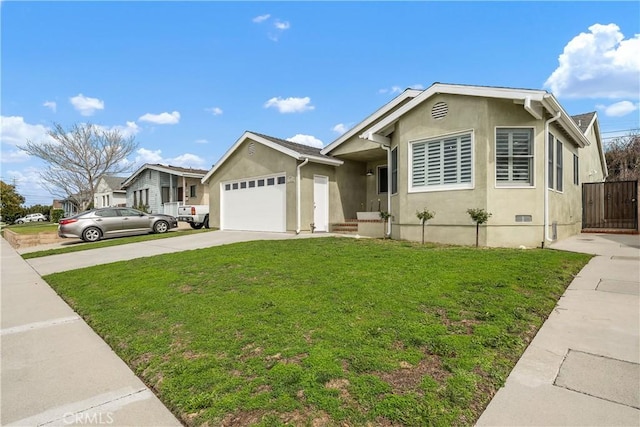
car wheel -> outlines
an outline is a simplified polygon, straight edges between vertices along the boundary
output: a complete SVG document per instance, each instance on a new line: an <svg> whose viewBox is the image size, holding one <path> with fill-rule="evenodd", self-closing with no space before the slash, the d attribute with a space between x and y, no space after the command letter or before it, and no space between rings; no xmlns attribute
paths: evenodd
<svg viewBox="0 0 640 427"><path fill-rule="evenodd" d="M41 218L40 218L39 217L38 222L41 222L45 220Z"/></svg>
<svg viewBox="0 0 640 427"><path fill-rule="evenodd" d="M162 221L157 221L154 225L153 229L155 233L164 233L168 231L169 229L169 224L165 221L160 220Z"/></svg>
<svg viewBox="0 0 640 427"><path fill-rule="evenodd" d="M83 231L82 235L82 239L87 242L93 242L98 241L101 237L101 232L98 228L94 227L90 227Z"/></svg>
<svg viewBox="0 0 640 427"><path fill-rule="evenodd" d="M207 229L211 228L209 226L209 217L208 213L205 217L204 223L204 227Z"/></svg>
<svg viewBox="0 0 640 427"><path fill-rule="evenodd" d="M202 228L204 224L202 223L197 223L191 222L190 224L191 228L196 229L200 229Z"/></svg>
<svg viewBox="0 0 640 427"><path fill-rule="evenodd" d="M25 222L21 220L17 220L16 223L18 224L22 224Z"/></svg>

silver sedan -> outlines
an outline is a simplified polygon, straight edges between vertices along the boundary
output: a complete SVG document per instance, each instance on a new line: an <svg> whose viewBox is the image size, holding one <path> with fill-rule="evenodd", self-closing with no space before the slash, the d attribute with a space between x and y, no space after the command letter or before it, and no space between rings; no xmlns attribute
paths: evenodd
<svg viewBox="0 0 640 427"><path fill-rule="evenodd" d="M65 238L80 238L88 242L94 242L106 237L154 232L155 233L164 233L178 226L177 219L173 216L161 214L149 214L130 208L102 208L90 210L59 221L58 236Z"/></svg>

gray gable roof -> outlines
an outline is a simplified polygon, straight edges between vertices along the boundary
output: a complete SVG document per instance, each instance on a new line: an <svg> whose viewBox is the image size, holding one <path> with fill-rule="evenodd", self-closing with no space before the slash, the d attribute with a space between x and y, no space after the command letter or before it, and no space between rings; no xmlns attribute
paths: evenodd
<svg viewBox="0 0 640 427"><path fill-rule="evenodd" d="M592 121L594 116L595 116L596 112L588 112L590 113L586 113L572 116L571 117L573 120L578 126L583 133L586 131L589 125Z"/></svg>
<svg viewBox="0 0 640 427"><path fill-rule="evenodd" d="M113 190L121 190L122 186L122 184L127 178L128 177L108 176L104 176L103 178L108 186Z"/></svg>
<svg viewBox="0 0 640 427"><path fill-rule="evenodd" d="M248 131L263 138L304 155L310 155L322 157L328 157L320 153L321 149L322 148L318 148L285 140L283 139L273 137L263 134L256 132Z"/></svg>

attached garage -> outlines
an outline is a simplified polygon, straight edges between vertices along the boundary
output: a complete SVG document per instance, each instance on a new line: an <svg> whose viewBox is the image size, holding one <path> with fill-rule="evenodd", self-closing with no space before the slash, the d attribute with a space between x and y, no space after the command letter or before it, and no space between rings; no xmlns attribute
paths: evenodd
<svg viewBox="0 0 640 427"><path fill-rule="evenodd" d="M328 231L330 221L330 183L335 181L336 168L345 162L321 154L319 148L246 131L201 180L210 187L210 226L224 230L282 232L321 231ZM337 191L334 195L336 203L332 205L340 209L340 200Z"/></svg>
<svg viewBox="0 0 640 427"><path fill-rule="evenodd" d="M229 181L221 183L220 194L221 230L228 230L286 232L286 175L282 174Z"/></svg>

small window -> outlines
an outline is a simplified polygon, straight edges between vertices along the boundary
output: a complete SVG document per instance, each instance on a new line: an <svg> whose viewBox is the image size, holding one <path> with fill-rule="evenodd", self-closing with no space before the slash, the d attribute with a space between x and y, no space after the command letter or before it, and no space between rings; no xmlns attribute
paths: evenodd
<svg viewBox="0 0 640 427"><path fill-rule="evenodd" d="M267 181L267 185L270 186L271 186L275 184L275 178L268 178Z"/></svg>
<svg viewBox="0 0 640 427"><path fill-rule="evenodd" d="M498 128L496 132L496 185L501 187L516 186L533 186L533 133L532 129L524 128Z"/></svg>
<svg viewBox="0 0 640 427"><path fill-rule="evenodd" d="M249 181L248 184L249 188L254 188L256 186L256 182L252 180L253 181Z"/></svg>
<svg viewBox="0 0 640 427"><path fill-rule="evenodd" d="M239 188L239 184L237 183L233 183L232 186L233 190L237 190Z"/></svg>
<svg viewBox="0 0 640 427"><path fill-rule="evenodd" d="M231 190L231 185L229 184L225 184L225 191L227 191Z"/></svg>
<svg viewBox="0 0 640 427"><path fill-rule="evenodd" d="M548 178L548 188L553 190L554 186L554 153L555 139L553 135L549 133L548 138Z"/></svg>
<svg viewBox="0 0 640 427"><path fill-rule="evenodd" d="M259 179L258 181L257 179L258 187L263 187L265 184L265 180L263 179Z"/></svg>
<svg viewBox="0 0 640 427"><path fill-rule="evenodd" d="M532 215L516 215L515 217L515 221L518 222L532 222Z"/></svg>
<svg viewBox="0 0 640 427"><path fill-rule="evenodd" d="M397 194L398 190L398 164L397 151L397 147L392 150L391 155L391 184L392 188L391 190L392 194Z"/></svg>
<svg viewBox="0 0 640 427"><path fill-rule="evenodd" d="M579 185L579 161L578 157L575 153L573 156L573 181L574 185Z"/></svg>
<svg viewBox="0 0 640 427"><path fill-rule="evenodd" d="M240 184L240 188L243 189L247 188L247 182L241 182Z"/></svg>
<svg viewBox="0 0 640 427"><path fill-rule="evenodd" d="M556 139L556 187L555 187L557 191L563 191L563 146L562 142Z"/></svg>
<svg viewBox="0 0 640 427"><path fill-rule="evenodd" d="M285 184L285 177L283 176L281 176L277 178L277 183L280 184Z"/></svg>
<svg viewBox="0 0 640 427"><path fill-rule="evenodd" d="M385 166L380 166L382 167L378 167L378 175L377 179L378 187L378 194L384 194L388 192L388 168Z"/></svg>
<svg viewBox="0 0 640 427"><path fill-rule="evenodd" d="M189 197L196 197L196 190L197 186L195 185L191 185L190 188L190 193Z"/></svg>

